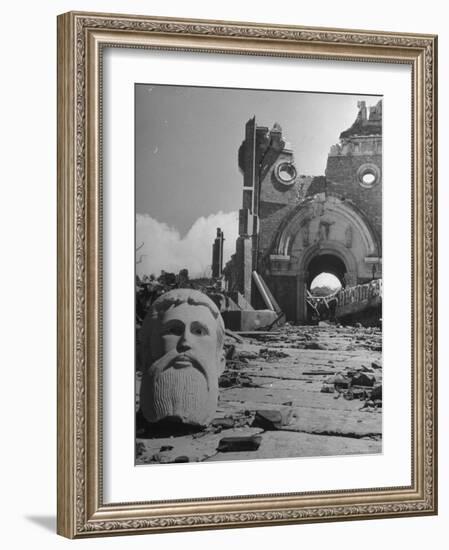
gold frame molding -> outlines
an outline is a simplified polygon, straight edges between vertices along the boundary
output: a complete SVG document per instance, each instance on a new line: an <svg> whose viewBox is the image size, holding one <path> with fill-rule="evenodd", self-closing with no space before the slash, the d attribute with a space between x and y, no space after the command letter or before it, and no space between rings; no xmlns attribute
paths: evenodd
<svg viewBox="0 0 449 550"><path fill-rule="evenodd" d="M437 514L437 360L437 282L436 181L437 36L429 35L289 26L92 13L71 12L58 16L58 510L57 529L59 534L72 538L91 536L287 524L297 523ZM104 504L102 499L101 386L102 351L101 158L101 53L104 46L162 49L304 58L409 64L412 70L412 170L413 178L412 219L412 321L412 485L404 487L230 497L138 503Z"/></svg>

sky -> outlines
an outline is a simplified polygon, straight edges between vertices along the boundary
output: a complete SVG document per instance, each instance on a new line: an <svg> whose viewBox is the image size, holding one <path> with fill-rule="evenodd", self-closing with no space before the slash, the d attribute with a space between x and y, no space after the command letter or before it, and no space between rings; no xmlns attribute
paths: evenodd
<svg viewBox="0 0 449 550"><path fill-rule="evenodd" d="M365 99L367 106L376 104L380 97L373 96L235 89L156 85L144 83L135 85L136 235L136 248L141 246L136 256L138 274L159 274L160 270L177 271L186 266L193 276L205 275L210 266L212 244L217 227L221 227L225 235L224 262L234 251L238 231L237 222L238 210L241 206L243 179L238 167L238 150L244 138L246 121L255 115L257 125L272 127L276 121L282 126L284 139L292 146L298 173L308 175L323 175L330 146L338 142L340 133L351 126L357 115L357 102Z"/></svg>
<svg viewBox="0 0 449 550"><path fill-rule="evenodd" d="M317 287L327 286L329 288L333 290L339 289L341 286L341 284L337 277L332 274L324 272L314 278L311 284L310 288L313 289Z"/></svg>

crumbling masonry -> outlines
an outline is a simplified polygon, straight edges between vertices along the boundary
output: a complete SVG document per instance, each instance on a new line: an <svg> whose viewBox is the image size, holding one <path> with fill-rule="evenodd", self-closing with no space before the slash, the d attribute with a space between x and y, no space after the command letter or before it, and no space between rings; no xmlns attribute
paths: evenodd
<svg viewBox="0 0 449 550"><path fill-rule="evenodd" d="M288 320L295 323L307 322L307 292L315 276L323 272L331 273L339 279L345 288L382 278L382 104L380 100L376 106L367 109L365 102L359 102L356 120L350 128L340 134L339 143L330 147L324 176L303 176L295 163L293 152L286 143L280 125L276 123L270 131L267 127L257 125L255 117L246 122L245 138L239 150L238 161L243 177L243 192L242 207L239 212L239 236L236 243L236 251L224 269L227 289L239 293L257 309L265 307L254 283L253 270L261 275Z"/></svg>

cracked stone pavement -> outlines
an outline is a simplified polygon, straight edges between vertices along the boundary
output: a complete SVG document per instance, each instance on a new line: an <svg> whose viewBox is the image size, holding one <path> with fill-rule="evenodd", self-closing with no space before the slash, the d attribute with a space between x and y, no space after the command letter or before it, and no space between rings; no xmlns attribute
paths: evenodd
<svg viewBox="0 0 449 550"><path fill-rule="evenodd" d="M382 382L382 341L380 328L344 327L323 324L323 326L286 326L275 333L243 338L243 344L228 338L228 345L235 345L235 350L225 372L231 382L225 387L221 387L215 422L202 432L168 437L155 437L147 433L139 433L136 442L136 464L233 460L365 454L382 453L382 408L364 407L364 402L359 399L348 400L337 393L321 393L324 382L339 372L363 367L373 373L377 384ZM246 451L220 452L216 448L223 437L252 436L257 434L262 437L258 450ZM290 420L278 429L264 429L254 422L256 411L283 411ZM137 401L139 390L139 378L136 385Z"/></svg>

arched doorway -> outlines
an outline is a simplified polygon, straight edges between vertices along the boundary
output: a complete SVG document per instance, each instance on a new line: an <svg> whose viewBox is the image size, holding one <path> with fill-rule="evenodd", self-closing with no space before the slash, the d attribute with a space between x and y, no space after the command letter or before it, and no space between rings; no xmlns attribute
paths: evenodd
<svg viewBox="0 0 449 550"><path fill-rule="evenodd" d="M344 287L355 286L360 282L372 279L371 259L380 264L380 245L366 215L349 202L335 196L317 195L298 205L282 220L266 253L261 264L261 270L270 282L280 307L288 311L289 319L299 324L308 322L307 311L307 292L314 277L322 272L327 272L337 277ZM262 249L267 243L262 238L258 244Z"/></svg>
<svg viewBox="0 0 449 550"><path fill-rule="evenodd" d="M335 276L340 282L341 286L345 286L345 278L347 270L345 264L338 256L330 254L321 254L313 257L308 266L307 288L310 289L313 280L322 273L328 273Z"/></svg>
<svg viewBox="0 0 449 550"><path fill-rule="evenodd" d="M297 276L297 322L301 323L305 323L309 322L309 313L306 300L312 282L317 275L324 272L334 275L340 282L342 287L356 284L357 280L357 267L356 260L351 251L340 243L333 241L325 241L308 247L301 259Z"/></svg>
<svg viewBox="0 0 449 550"><path fill-rule="evenodd" d="M318 254L312 258L308 266L306 281L308 299L306 301L306 323L315 322L319 319L335 319L335 314L337 303L336 292L345 285L347 269L343 260L336 255L327 253L323 254ZM316 281L321 282L319 286ZM329 285L333 285L331 289Z"/></svg>

